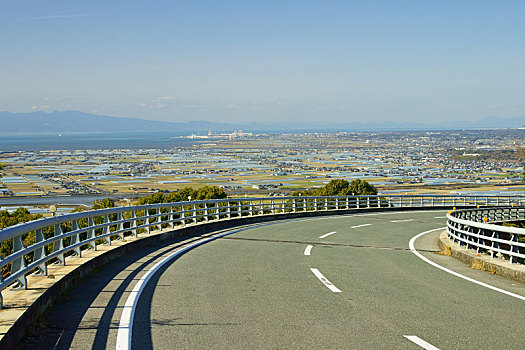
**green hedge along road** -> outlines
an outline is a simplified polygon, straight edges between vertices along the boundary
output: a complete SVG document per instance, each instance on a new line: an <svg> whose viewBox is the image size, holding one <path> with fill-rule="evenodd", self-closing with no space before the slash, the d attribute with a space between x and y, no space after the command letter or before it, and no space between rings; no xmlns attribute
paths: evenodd
<svg viewBox="0 0 525 350"><path fill-rule="evenodd" d="M447 349L522 349L525 320L525 305L523 300L503 294L449 274L423 261L410 251L408 244L411 238L422 232L435 230L415 240L415 248L425 257L442 266L466 276L525 297L525 284L472 269L450 257L434 254L438 250L437 237L446 221L444 211L411 211L361 214L278 221L228 229L211 234L235 232L194 248L171 260L158 270L144 288L136 306L131 338L132 349L211 348L262 348ZM108 266L70 292L45 318L44 327L24 341L22 348L54 347L59 348L116 348L124 307L137 283L150 268L167 256L201 239L196 237L137 252Z"/></svg>

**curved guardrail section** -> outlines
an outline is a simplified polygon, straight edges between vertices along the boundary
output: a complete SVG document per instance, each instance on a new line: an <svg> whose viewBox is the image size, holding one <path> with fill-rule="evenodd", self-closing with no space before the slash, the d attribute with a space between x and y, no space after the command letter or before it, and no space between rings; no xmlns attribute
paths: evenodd
<svg viewBox="0 0 525 350"><path fill-rule="evenodd" d="M231 219L236 217L300 212L346 210L356 208L373 208L428 207L525 205L525 198L513 196L504 197L472 196L384 196L297 197L281 197L208 200L121 207L82 212L42 219L6 228L0 231L0 243L9 248L10 253L0 259L0 304L2 290L13 284L18 287L27 288L27 275L31 273L47 274L47 265L55 262L65 265L65 256L74 254L80 257L84 249L96 249L99 244L110 244L115 239L123 239L125 235L136 235L140 232L148 233L153 229L157 229L183 227L188 224ZM514 253L521 257L525 257L520 253Z"/></svg>
<svg viewBox="0 0 525 350"><path fill-rule="evenodd" d="M525 228L502 226L501 223L511 221L521 221L525 220L525 207L509 206L507 207L472 209L458 210L452 211L447 214L447 230L449 238L455 242L470 249L476 249L477 253L482 254L489 254L493 258L503 258L508 260L512 263L525 263Z"/></svg>

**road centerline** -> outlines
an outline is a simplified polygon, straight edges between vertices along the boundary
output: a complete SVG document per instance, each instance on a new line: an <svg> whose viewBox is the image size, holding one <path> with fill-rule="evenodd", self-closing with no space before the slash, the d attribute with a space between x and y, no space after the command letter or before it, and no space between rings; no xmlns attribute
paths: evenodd
<svg viewBox="0 0 525 350"><path fill-rule="evenodd" d="M336 233L336 231L332 231L334 232L330 232L320 236L320 237L318 238L323 239L331 235Z"/></svg>
<svg viewBox="0 0 525 350"><path fill-rule="evenodd" d="M312 245L308 245L305 249L304 251L304 255L306 256L310 256L311 252L311 251L313 247Z"/></svg>
<svg viewBox="0 0 525 350"><path fill-rule="evenodd" d="M315 268L312 268L310 269L317 278L329 289L333 292L336 293L341 293L342 291L333 285L319 270Z"/></svg>
<svg viewBox="0 0 525 350"><path fill-rule="evenodd" d="M350 227L352 228L357 228L369 226L373 225L371 224L367 223L369 224L364 224L353 226Z"/></svg>
<svg viewBox="0 0 525 350"><path fill-rule="evenodd" d="M404 337L414 343L427 350L438 350L440 349L427 342L416 336L403 335Z"/></svg>
<svg viewBox="0 0 525 350"><path fill-rule="evenodd" d="M400 220L392 220L389 222L393 223L406 222L410 222L414 220L415 219L404 219Z"/></svg>

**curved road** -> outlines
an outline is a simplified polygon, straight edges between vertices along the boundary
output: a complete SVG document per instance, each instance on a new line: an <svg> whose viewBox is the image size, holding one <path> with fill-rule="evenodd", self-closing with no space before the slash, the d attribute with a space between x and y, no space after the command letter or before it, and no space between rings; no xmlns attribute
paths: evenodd
<svg viewBox="0 0 525 350"><path fill-rule="evenodd" d="M415 241L415 248L427 258L456 272L525 297L525 284L471 269L452 258L436 254L438 229L445 225L444 211L382 213L289 220L241 227L210 234L236 232L190 250L161 268L143 290L136 309L132 331L132 346L137 349L211 348L232 349L259 348L439 349L524 349L525 301L478 285L445 272L420 259L408 247L410 239L421 232L432 230ZM115 348L123 309L132 289L145 272L164 257L202 238L194 238L155 249L144 250L110 265L80 285L52 309L37 332L23 341L22 348Z"/></svg>

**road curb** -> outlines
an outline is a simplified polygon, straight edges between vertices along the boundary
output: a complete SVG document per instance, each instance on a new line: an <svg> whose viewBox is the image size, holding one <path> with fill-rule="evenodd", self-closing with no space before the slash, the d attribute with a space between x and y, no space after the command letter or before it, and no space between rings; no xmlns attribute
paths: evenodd
<svg viewBox="0 0 525 350"><path fill-rule="evenodd" d="M486 271L490 273L499 275L521 282L525 283L525 265L512 264L506 260L494 258L482 254L478 254L474 251L466 248L450 240L445 229L439 236L439 242L441 250L451 256L467 264L472 268Z"/></svg>

